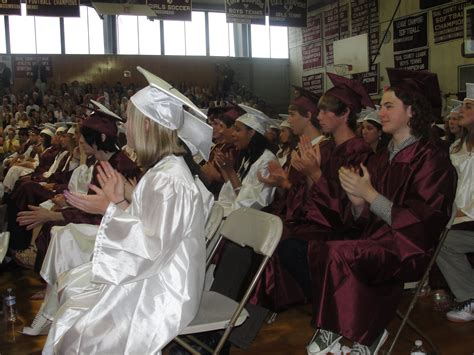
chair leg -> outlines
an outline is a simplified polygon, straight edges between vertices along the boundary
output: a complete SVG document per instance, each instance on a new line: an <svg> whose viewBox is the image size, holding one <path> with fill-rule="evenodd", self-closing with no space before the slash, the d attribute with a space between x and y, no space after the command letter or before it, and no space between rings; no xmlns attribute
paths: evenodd
<svg viewBox="0 0 474 355"><path fill-rule="evenodd" d="M193 348L187 343L182 339L178 337L175 337L173 340L188 351L192 354L195 355L200 355L200 353Z"/></svg>

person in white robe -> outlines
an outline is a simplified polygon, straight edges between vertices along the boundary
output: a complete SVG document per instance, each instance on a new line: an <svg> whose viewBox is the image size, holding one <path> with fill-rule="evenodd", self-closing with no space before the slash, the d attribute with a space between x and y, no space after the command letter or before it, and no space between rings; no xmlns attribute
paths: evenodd
<svg viewBox="0 0 474 355"><path fill-rule="evenodd" d="M258 180L258 173L264 176L268 175L268 165L270 161L276 161L276 157L268 148L269 144L265 136L268 123L270 119L262 112L250 107L243 105L238 105L247 112L235 121L233 135L234 139L234 143L238 151L236 162L235 163L230 155L226 155L220 152L216 154L216 161L223 175L225 182L219 194L217 203L224 208L224 216L228 216L233 211L241 207L246 207L260 209L270 204L273 200L275 191L274 187L267 186Z"/></svg>
<svg viewBox="0 0 474 355"><path fill-rule="evenodd" d="M98 232L91 261L60 275L55 285L58 292L57 311L50 315L44 306L44 315L54 319L43 351L44 354L63 353L156 354L192 320L198 309L204 278L204 222L202 197L186 164L181 156L182 148L178 145L177 136L184 141L191 151L200 151L207 159L210 148L212 128L195 116L200 114L192 103L169 85L145 70L138 68L146 76L150 85L136 93L131 99L126 127L128 143L136 151L139 163L147 170L133 191L131 201L125 200L123 183L119 175L106 163L102 163L98 175L101 188L97 188L97 195L82 196L91 209L104 205L100 198L109 200ZM193 113L183 110L183 105L189 106Z"/></svg>

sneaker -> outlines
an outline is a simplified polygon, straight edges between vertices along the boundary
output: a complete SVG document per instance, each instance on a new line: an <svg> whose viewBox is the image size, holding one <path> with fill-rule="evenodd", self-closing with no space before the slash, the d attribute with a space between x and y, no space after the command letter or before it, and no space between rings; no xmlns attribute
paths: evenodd
<svg viewBox="0 0 474 355"><path fill-rule="evenodd" d="M41 311L39 311L32 323L30 327L24 327L22 331L20 331L20 333L31 336L45 335L48 334L52 321L47 318L43 315Z"/></svg>
<svg viewBox="0 0 474 355"><path fill-rule="evenodd" d="M307 355L325 355L330 352L333 346L337 344L342 337L340 335L327 330L322 329L318 329L315 333L310 343L307 347Z"/></svg>
<svg viewBox="0 0 474 355"><path fill-rule="evenodd" d="M14 258L15 260L19 265L24 267L28 269L33 269L34 267L35 262L37 253L37 250L35 246L31 245L26 249L15 253Z"/></svg>
<svg viewBox="0 0 474 355"><path fill-rule="evenodd" d="M474 299L470 299L470 300L464 302L460 304L454 308L446 314L447 319L453 322L466 322L473 321L474 319Z"/></svg>
<svg viewBox="0 0 474 355"><path fill-rule="evenodd" d="M388 337L388 331L384 330L374 342L371 346L366 346L358 343L354 343L354 345L351 350L350 355L377 355L379 351L387 339Z"/></svg>

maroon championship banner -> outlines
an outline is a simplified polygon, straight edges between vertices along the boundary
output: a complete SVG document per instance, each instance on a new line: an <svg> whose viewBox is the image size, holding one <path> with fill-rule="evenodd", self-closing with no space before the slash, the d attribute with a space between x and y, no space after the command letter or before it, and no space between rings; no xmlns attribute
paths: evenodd
<svg viewBox="0 0 474 355"><path fill-rule="evenodd" d="M369 42L370 56L373 57L376 55L380 44L380 39L379 26L372 28L370 33L369 36Z"/></svg>
<svg viewBox="0 0 474 355"><path fill-rule="evenodd" d="M26 0L26 11L28 16L39 16L62 17L80 17L80 7L79 0L68 0L64 1L50 0Z"/></svg>
<svg viewBox="0 0 474 355"><path fill-rule="evenodd" d="M397 52L414 49L427 46L428 45L427 36L427 13L423 13L419 15L402 18L394 21L393 26L393 51Z"/></svg>
<svg viewBox="0 0 474 355"><path fill-rule="evenodd" d="M318 73L313 75L303 76L302 79L302 87L307 90L317 95L322 95L324 92L324 73Z"/></svg>
<svg viewBox="0 0 474 355"><path fill-rule="evenodd" d="M379 64L371 65L369 72L363 73L353 74L353 78L360 81L366 90L369 95L375 95L379 93L379 81L380 83L379 76Z"/></svg>
<svg viewBox="0 0 474 355"><path fill-rule="evenodd" d="M372 27L378 26L379 22L378 11L378 0L351 0L351 22L352 36L354 36L365 33L369 33L369 24L371 28ZM370 12L370 18L368 17Z"/></svg>
<svg viewBox="0 0 474 355"><path fill-rule="evenodd" d="M156 16L154 18L162 20L172 20L187 21L191 21L192 17L192 0L148 0L147 5L155 12Z"/></svg>
<svg viewBox="0 0 474 355"><path fill-rule="evenodd" d="M46 71L48 77L52 77L52 65L51 56L26 56L16 55L13 57L14 61L14 65L13 63L14 68L15 78L26 78L33 77L33 68L37 63L39 61Z"/></svg>
<svg viewBox="0 0 474 355"><path fill-rule="evenodd" d="M326 39L325 42L325 64L328 65L332 65L334 62L333 42L338 39L335 36L334 38Z"/></svg>
<svg viewBox="0 0 474 355"><path fill-rule="evenodd" d="M399 68L402 69L416 71L425 70L429 70L429 53L428 48L397 54L394 55L394 63L395 68Z"/></svg>
<svg viewBox="0 0 474 355"><path fill-rule="evenodd" d="M302 46L302 50L303 70L306 70L323 67L322 54L322 43L319 41L317 42L310 43Z"/></svg>
<svg viewBox="0 0 474 355"><path fill-rule="evenodd" d="M327 11L324 11L323 16L324 37L327 38L335 36L339 37L340 40L349 36L348 6L348 4L345 5L335 6L331 9Z"/></svg>
<svg viewBox="0 0 474 355"><path fill-rule="evenodd" d="M307 27L307 0L269 0L269 21L271 26L301 27Z"/></svg>
<svg viewBox="0 0 474 355"><path fill-rule="evenodd" d="M21 15L21 0L3 0L1 1L0 2L0 15Z"/></svg>
<svg viewBox="0 0 474 355"><path fill-rule="evenodd" d="M319 15L315 15L308 17L307 22L307 26L306 28L302 30L303 42L303 44L311 42L322 39L322 29L321 14L317 14Z"/></svg>
<svg viewBox="0 0 474 355"><path fill-rule="evenodd" d="M455 4L432 11L432 21L435 45L436 44L456 39L463 38L464 34L464 7L469 3L465 2L463 3Z"/></svg>
<svg viewBox="0 0 474 355"><path fill-rule="evenodd" d="M226 19L227 23L235 23L258 24L265 25L265 0L226 0L225 5Z"/></svg>

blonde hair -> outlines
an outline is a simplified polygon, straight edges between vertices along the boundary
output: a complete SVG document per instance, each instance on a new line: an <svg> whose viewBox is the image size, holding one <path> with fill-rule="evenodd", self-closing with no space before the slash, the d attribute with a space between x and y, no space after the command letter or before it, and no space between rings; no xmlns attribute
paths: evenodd
<svg viewBox="0 0 474 355"><path fill-rule="evenodd" d="M180 145L176 131L171 130L157 123L139 111L133 103L129 100L127 107L127 118L130 122L132 129L131 135L132 135L135 148L134 150L137 156L138 163L142 168L147 169L151 167L168 155L184 155L184 150ZM146 122L150 123L147 131L146 127Z"/></svg>

